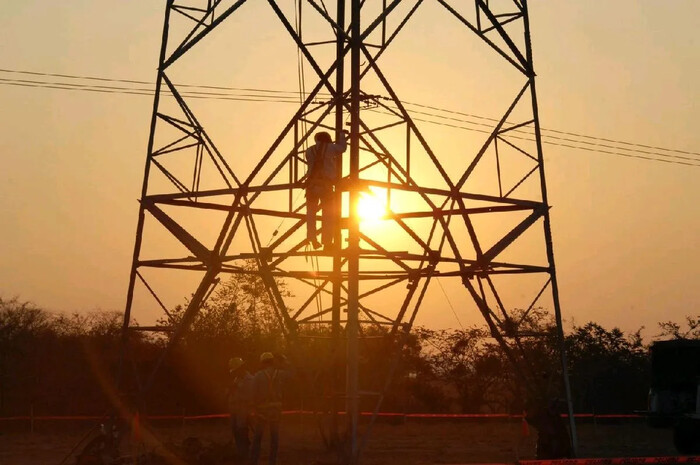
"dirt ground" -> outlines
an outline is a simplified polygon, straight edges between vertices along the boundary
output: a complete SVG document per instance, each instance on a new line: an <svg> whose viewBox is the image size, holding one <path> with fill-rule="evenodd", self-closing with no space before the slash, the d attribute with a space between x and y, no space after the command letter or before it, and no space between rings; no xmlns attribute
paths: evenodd
<svg viewBox="0 0 700 465"><path fill-rule="evenodd" d="M400 424L376 424L362 456L362 463L368 465L383 464L394 465L453 464L511 462L520 459L533 458L535 438L534 430L529 437L522 437L520 421L502 422L489 421L481 423L445 420L426 422L410 421ZM75 459L69 452L94 425L90 424L67 424L60 422L37 423L33 434L21 425L0 425L0 465L59 465L67 457L63 464L75 464ZM639 421L614 424L578 424L579 457L654 456L676 455L670 431L651 429ZM311 418L288 417L283 420L278 464L283 465L322 465L335 463L333 455L324 451L315 421ZM186 437L197 437L205 447L222 449L230 439L227 422L223 420L195 420L182 423L166 425L155 423L144 435L151 431L156 439L147 447L151 450L181 445ZM122 453L144 452L133 450L125 440ZM263 441L262 463L266 463L267 442Z"/></svg>

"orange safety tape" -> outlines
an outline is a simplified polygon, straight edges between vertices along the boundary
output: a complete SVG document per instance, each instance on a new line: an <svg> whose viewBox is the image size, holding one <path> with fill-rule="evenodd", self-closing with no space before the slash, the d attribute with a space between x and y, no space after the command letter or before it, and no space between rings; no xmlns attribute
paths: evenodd
<svg viewBox="0 0 700 465"><path fill-rule="evenodd" d="M478 464L472 463L462 465L636 465L659 464L673 465L674 464L691 464L700 463L700 456L662 456L658 457L626 457L604 458L555 459L545 460L523 460L512 463L482 463Z"/></svg>
<svg viewBox="0 0 700 465"><path fill-rule="evenodd" d="M605 458L590 458L568 459L542 460L524 460L517 462L520 465L620 465L655 464L673 464L700 463L700 456L662 456L658 457L627 457Z"/></svg>
<svg viewBox="0 0 700 465"><path fill-rule="evenodd" d="M405 414L406 417L413 418L521 418L521 415L499 414L446 414L416 413L411 414Z"/></svg>
<svg viewBox="0 0 700 465"><path fill-rule="evenodd" d="M378 416L383 417L427 418L446 419L475 419L479 418L492 419L523 419L523 414L460 414L438 413L412 413L380 412ZM143 417L150 420L191 420L202 419L225 418L229 417L229 413L219 413L217 414L210 414L183 416L184 415L153 415ZM636 418L644 418L644 415L636 414L575 414L574 418L598 418L613 419ZM107 418L103 416L74 416L34 416L33 420L99 420ZM0 417L0 421L8 421L31 420L32 416L23 416ZM282 411L283 415L300 414L304 414L308 415L319 414L319 412L296 410ZM373 412L366 411L359 414L362 416L372 416ZM567 414L562 414L563 419L567 417ZM346 412L337 412L342 416Z"/></svg>
<svg viewBox="0 0 700 465"><path fill-rule="evenodd" d="M35 417L27 416L16 416L12 417L0 417L0 421L17 420L24 420L28 421L33 419L34 420L82 420L99 420L108 418L103 416L33 416Z"/></svg>
<svg viewBox="0 0 700 465"><path fill-rule="evenodd" d="M202 415L186 416L184 418L189 420L190 419L196 420L197 419L201 419L222 418L227 418L231 415L229 414L210 414L206 415Z"/></svg>

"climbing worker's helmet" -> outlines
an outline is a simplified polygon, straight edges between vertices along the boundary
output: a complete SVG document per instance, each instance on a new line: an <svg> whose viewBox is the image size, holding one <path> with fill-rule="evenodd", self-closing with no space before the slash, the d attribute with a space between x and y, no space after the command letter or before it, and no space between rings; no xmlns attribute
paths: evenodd
<svg viewBox="0 0 700 465"><path fill-rule="evenodd" d="M322 143L331 143L332 139L329 133L324 131L319 131L321 132L316 133L314 137L314 139L317 144Z"/></svg>
<svg viewBox="0 0 700 465"><path fill-rule="evenodd" d="M262 363L269 362L274 360L274 355L270 352L265 352L260 355L260 363Z"/></svg>
<svg viewBox="0 0 700 465"><path fill-rule="evenodd" d="M233 372L239 369L244 363L243 359L239 357L233 357L229 359L228 364L229 372Z"/></svg>

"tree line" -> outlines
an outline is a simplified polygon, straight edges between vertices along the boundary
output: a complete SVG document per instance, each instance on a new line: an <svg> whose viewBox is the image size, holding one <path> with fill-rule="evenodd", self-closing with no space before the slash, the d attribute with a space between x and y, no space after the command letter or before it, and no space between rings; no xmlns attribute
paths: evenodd
<svg viewBox="0 0 700 465"><path fill-rule="evenodd" d="M0 299L0 417L26 415L31 410L37 415L105 414L117 394L114 388L117 372L134 372L142 384L154 360L159 356L168 338L140 335L130 338L129 356L122 358L121 332L122 316L120 312L57 314L16 299ZM255 371L258 354L267 351L287 354L305 381L296 386L289 400L291 408L322 409L319 399L328 397L339 374L328 367L343 365L342 351L335 355L327 329L306 330L291 354L281 335L263 284L255 275L242 275L223 283L202 309L191 328L163 364L151 390L154 394L148 404L150 413L169 414L223 412L226 407L227 360L236 355L248 360L248 370ZM522 412L522 387L505 355L483 325L451 330L416 328L403 341L400 357L388 356L396 345L396 337L384 330L369 328L364 330L365 339L360 352L360 377L381 392L386 380L378 374L393 372L391 387L386 392L382 409L395 412L514 413ZM650 353L639 332L626 333L618 328L607 329L593 321L573 328L564 336L575 411L589 413L627 413L645 409L650 379ZM539 370L557 370L555 327L543 311L530 312L531 325L553 335L525 348ZM700 318L688 317L685 323L660 322L661 338L696 338L700 336ZM172 309L169 324L176 323L183 315L185 305ZM125 383L127 389L135 389L133 384ZM289 292L281 282L282 292Z"/></svg>

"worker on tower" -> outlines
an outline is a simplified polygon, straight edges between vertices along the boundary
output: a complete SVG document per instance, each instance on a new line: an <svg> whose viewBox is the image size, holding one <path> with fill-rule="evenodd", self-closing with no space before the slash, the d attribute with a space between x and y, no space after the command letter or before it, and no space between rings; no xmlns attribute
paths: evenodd
<svg viewBox="0 0 700 465"><path fill-rule="evenodd" d="M252 388L253 378L249 372L244 368L245 362L239 357L233 357L228 361L229 373L228 383L226 391L229 410L231 417L231 424L233 436L235 443L237 456L242 460L247 460L249 455L250 443L249 427L251 422L251 415L253 404Z"/></svg>
<svg viewBox="0 0 700 465"><path fill-rule="evenodd" d="M274 354L267 352L260 355L261 370L257 372L253 378L254 413L253 417L254 433L250 459L250 465L257 465L259 459L262 439L265 430L269 428L270 442L269 465L275 465L279 442L279 428L282 410L282 400L283 390L290 376L290 371L285 357L281 356L276 363Z"/></svg>
<svg viewBox="0 0 700 465"><path fill-rule="evenodd" d="M315 144L308 148L305 153L308 166L306 186L307 230L307 241L317 250L321 245L317 239L316 216L320 206L322 210L322 242L325 249L333 246L333 233L339 212L339 208L335 204L334 188L338 181L338 160L347 147L346 141L347 131L342 132L339 140L334 143L328 132L322 131L314 135Z"/></svg>

